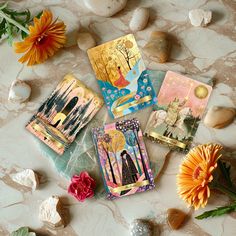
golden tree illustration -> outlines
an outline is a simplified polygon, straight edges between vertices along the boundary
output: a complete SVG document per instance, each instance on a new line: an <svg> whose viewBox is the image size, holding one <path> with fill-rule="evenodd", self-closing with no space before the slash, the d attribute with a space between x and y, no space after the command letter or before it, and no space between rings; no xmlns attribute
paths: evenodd
<svg viewBox="0 0 236 236"><path fill-rule="evenodd" d="M124 58L130 70L131 70L131 66L130 61L131 59L135 58L135 55L133 54L131 49L134 47L132 46L134 46L132 41L128 40L119 40L117 43L116 49L119 51Z"/></svg>

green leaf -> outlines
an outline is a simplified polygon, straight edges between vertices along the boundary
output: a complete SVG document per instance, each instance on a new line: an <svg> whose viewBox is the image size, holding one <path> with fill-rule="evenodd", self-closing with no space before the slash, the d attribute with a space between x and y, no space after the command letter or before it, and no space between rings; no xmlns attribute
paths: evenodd
<svg viewBox="0 0 236 236"><path fill-rule="evenodd" d="M43 13L43 11L40 11L35 17L39 19L41 17Z"/></svg>
<svg viewBox="0 0 236 236"><path fill-rule="evenodd" d="M29 35L27 34L23 31L21 31L21 36L23 40L25 38Z"/></svg>
<svg viewBox="0 0 236 236"><path fill-rule="evenodd" d="M8 22L6 22L7 27L6 30L8 43L11 47L12 46L13 40L13 29L12 25Z"/></svg>
<svg viewBox="0 0 236 236"><path fill-rule="evenodd" d="M233 204L228 206L220 207L210 211L207 211L200 215L194 218L199 219L204 219L210 217L221 216L221 215L235 211L236 211L236 203Z"/></svg>
<svg viewBox="0 0 236 236"><path fill-rule="evenodd" d="M22 227L17 230L13 232L12 232L10 236L28 236L29 234L29 228L27 227Z"/></svg>
<svg viewBox="0 0 236 236"><path fill-rule="evenodd" d="M7 20L3 19L0 24L0 40L5 33L6 35L6 28L5 27L6 21Z"/></svg>
<svg viewBox="0 0 236 236"><path fill-rule="evenodd" d="M9 2L4 2L6 3L2 3L4 4L0 6L0 10L1 10L7 7L8 3Z"/></svg>

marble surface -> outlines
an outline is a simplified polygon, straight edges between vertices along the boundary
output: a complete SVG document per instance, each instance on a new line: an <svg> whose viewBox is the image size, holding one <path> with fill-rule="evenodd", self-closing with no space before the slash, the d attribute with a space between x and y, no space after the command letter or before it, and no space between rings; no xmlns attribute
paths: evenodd
<svg viewBox="0 0 236 236"><path fill-rule="evenodd" d="M235 214L200 221L193 218L204 211L203 209L197 211L187 208L183 201L178 198L176 191L176 176L183 154L174 152L170 153L167 148L157 145L153 146L147 142L148 150L150 157L160 164L160 171L156 181L156 188L152 191L112 201L108 201L104 199L91 199L83 203L79 203L67 194L68 180L57 173L52 164L40 149L32 135L25 130L24 126L36 110L66 73L71 72L85 81L89 85L97 86L95 82L95 78L86 54L76 46L69 48L63 49L54 57L41 65L29 67L20 64L16 61L20 56L15 54L10 46L4 40L0 42L0 62L0 235L7 235L14 230L22 226L27 226L43 235L69 235L90 236L94 235L111 236L129 236L129 223L138 218L152 219L158 226L162 235L236 235ZM99 44L126 34L130 32L128 25L135 8L139 6L151 7L151 16L147 28L134 34L141 51L146 43L150 34L154 30L160 30L168 32L172 39L172 50L170 62L163 64L155 63L143 54L146 65L149 69L172 70L190 74L215 78L215 83L209 106L215 105L236 107L236 20L235 16L236 2L231 0L208 1L204 0L139 0L129 0L125 9L111 18L99 17L88 11L81 0L19 0L12 3L17 8L28 8L35 12L44 8L50 9L74 29L80 24L81 30L91 32ZM61 197L70 214L69 225L65 229L53 230L43 225L38 218L39 204L53 194ZM194 141L195 144L213 141L223 144L229 153L233 164L236 157L236 121L223 130L210 129L201 124ZM30 101L19 106L7 101L9 86L17 78L25 80L32 86L32 94ZM10 175L25 168L32 168L40 174L41 187L34 192L15 183L11 180ZM193 28L188 19L188 10L199 7L213 11L213 21L207 28ZM189 218L182 229L172 232L166 221L166 209L176 207L189 214ZM211 209L217 206L226 204L230 199L218 193L213 193L205 210ZM97 117L107 110L103 108ZM145 117L141 123L145 125Z"/></svg>

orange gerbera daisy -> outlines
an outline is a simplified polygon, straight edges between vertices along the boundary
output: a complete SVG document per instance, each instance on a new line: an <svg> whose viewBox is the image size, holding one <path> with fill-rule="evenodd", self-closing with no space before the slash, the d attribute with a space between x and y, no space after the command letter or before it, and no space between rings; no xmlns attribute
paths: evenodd
<svg viewBox="0 0 236 236"><path fill-rule="evenodd" d="M16 53L25 53L25 55L20 58L18 62L24 63L28 61L27 65L32 66L30 65L38 64L42 63L50 57L53 56L56 51L64 45L66 41L65 31L66 25L62 22L57 22L57 20L53 20L53 16L50 10L44 10L43 13L39 19L35 17L33 26L29 26L29 35L21 42L17 42L14 44Z"/></svg>
<svg viewBox="0 0 236 236"><path fill-rule="evenodd" d="M207 144L203 145L200 145L190 150L186 156L183 162L180 166L180 172L177 176L178 193L183 200L191 206L194 206L195 209L198 209L200 207L205 207L210 196L210 189L208 185L213 179L212 172L216 169L218 160L221 156L220 151L222 150L222 146L217 144Z"/></svg>

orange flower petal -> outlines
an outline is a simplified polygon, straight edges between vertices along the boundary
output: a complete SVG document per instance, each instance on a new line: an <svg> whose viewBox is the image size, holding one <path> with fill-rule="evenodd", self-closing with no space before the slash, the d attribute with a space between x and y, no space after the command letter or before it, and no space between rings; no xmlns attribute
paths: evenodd
<svg viewBox="0 0 236 236"><path fill-rule="evenodd" d="M200 207L205 207L210 196L210 190L208 185L213 179L212 173L217 167L217 161L221 156L220 151L222 150L222 146L217 144L209 144L205 145L200 145L194 148L188 153L180 166L180 170L177 176L177 180L178 194L188 205L193 206L196 210Z"/></svg>
<svg viewBox="0 0 236 236"><path fill-rule="evenodd" d="M41 15L40 19L34 18L34 25L29 27L29 35L21 42L16 42L14 45L16 53L25 53L25 55L20 58L19 62L23 63L28 62L27 65L39 64L45 61L50 57L54 55L56 51L63 47L66 41L65 31L66 25L62 22L57 22L57 20L53 21L53 16L50 10L44 10L42 15Z"/></svg>

